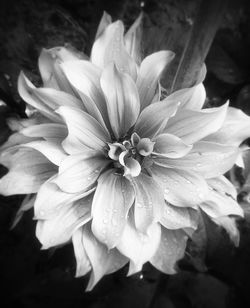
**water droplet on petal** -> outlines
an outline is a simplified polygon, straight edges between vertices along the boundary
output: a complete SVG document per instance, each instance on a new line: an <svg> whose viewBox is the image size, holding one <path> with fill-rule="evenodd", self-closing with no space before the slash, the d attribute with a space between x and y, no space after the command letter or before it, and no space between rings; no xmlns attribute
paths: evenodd
<svg viewBox="0 0 250 308"><path fill-rule="evenodd" d="M143 205L141 203L137 203L137 207L139 208L143 208Z"/></svg>
<svg viewBox="0 0 250 308"><path fill-rule="evenodd" d="M107 219L103 219L103 223L106 224L108 223L108 220Z"/></svg>
<svg viewBox="0 0 250 308"><path fill-rule="evenodd" d="M44 216L45 214L46 213L42 210L39 212L40 216Z"/></svg>
<svg viewBox="0 0 250 308"><path fill-rule="evenodd" d="M169 189L165 189L164 192L164 193L168 194L169 193Z"/></svg>

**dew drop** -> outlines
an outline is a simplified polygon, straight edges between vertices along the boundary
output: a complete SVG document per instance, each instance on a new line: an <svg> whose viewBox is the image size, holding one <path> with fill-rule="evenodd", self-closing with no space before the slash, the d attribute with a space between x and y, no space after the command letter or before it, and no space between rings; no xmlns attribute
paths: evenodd
<svg viewBox="0 0 250 308"><path fill-rule="evenodd" d="M97 169L96 168L95 173L99 173L99 169Z"/></svg>
<svg viewBox="0 0 250 308"><path fill-rule="evenodd" d="M169 189L165 189L164 192L164 193L168 194L169 193Z"/></svg>
<svg viewBox="0 0 250 308"><path fill-rule="evenodd" d="M107 219L103 219L103 223L106 224L108 223L108 220Z"/></svg>
<svg viewBox="0 0 250 308"><path fill-rule="evenodd" d="M202 166L201 163L197 163L196 165L197 167L201 167Z"/></svg>
<svg viewBox="0 0 250 308"><path fill-rule="evenodd" d="M139 208L143 208L143 205L141 203L137 203L137 207Z"/></svg>
<svg viewBox="0 0 250 308"><path fill-rule="evenodd" d="M42 210L39 212L41 216L44 216L45 214L46 213Z"/></svg>

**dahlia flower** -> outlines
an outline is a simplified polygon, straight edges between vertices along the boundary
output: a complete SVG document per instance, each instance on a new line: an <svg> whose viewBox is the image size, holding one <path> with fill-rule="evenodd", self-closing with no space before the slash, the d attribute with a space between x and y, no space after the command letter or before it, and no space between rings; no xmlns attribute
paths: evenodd
<svg viewBox="0 0 250 308"><path fill-rule="evenodd" d="M227 227L232 215L242 216L242 210L236 201L235 187L223 176L235 163L241 152L240 143L249 136L250 120L242 111L229 107L227 103L220 107L202 109L206 96L202 80L204 71L195 85L163 97L159 83L163 71L174 57L172 52L163 50L152 54L142 60L140 48L141 26L141 15L124 36L124 24L120 21L112 22L110 16L104 12L92 49L90 58L69 48L58 47L42 51L39 60L39 67L43 83L42 87L36 88L22 72L18 81L19 94L29 106L27 119L9 119L9 125L14 132L2 147L0 162L10 170L0 180L0 192L5 195L27 194L17 216L18 220L24 211L34 206L34 217L37 221L36 235L44 249L59 246L72 241L77 265L76 276L82 276L91 271L87 290L91 290L102 277L119 269L129 262L129 275L139 271L145 263L149 262L159 270L168 274L176 273L176 262L184 255L187 239L197 227L199 215L203 211L218 223Z"/></svg>

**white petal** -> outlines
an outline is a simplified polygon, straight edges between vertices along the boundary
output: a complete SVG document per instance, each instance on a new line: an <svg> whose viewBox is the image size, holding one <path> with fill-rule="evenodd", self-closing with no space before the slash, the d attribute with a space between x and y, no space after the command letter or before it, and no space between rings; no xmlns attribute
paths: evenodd
<svg viewBox="0 0 250 308"><path fill-rule="evenodd" d="M218 225L223 227L227 232L230 238L236 247L240 246L239 245L240 237L240 233L236 223L235 218L224 216L220 217L214 218L212 220Z"/></svg>
<svg viewBox="0 0 250 308"><path fill-rule="evenodd" d="M168 203L166 203L164 207L164 210L161 217L160 222L165 228L174 230L176 229L189 228L196 229L198 224L198 216L197 218L198 213L197 211L191 208L187 208L183 207L184 208L174 206Z"/></svg>
<svg viewBox="0 0 250 308"><path fill-rule="evenodd" d="M150 105L143 110L139 116L139 117L136 123L134 130L141 138L145 137L148 138L152 138L156 135L161 133L165 127L169 118L171 118L175 113L177 110L178 106L179 105L174 103L168 104L164 102L157 102Z"/></svg>
<svg viewBox="0 0 250 308"><path fill-rule="evenodd" d="M162 73L166 66L172 61L174 57L174 53L170 51L160 51L152 54L146 57L142 62L138 74L137 85L139 93L141 105L141 110L142 110L151 103L153 99L158 86L158 82L160 79Z"/></svg>
<svg viewBox="0 0 250 308"><path fill-rule="evenodd" d="M213 108L205 109L199 111L189 110L184 110L180 109L174 117L169 120L164 130L164 133L170 133L179 137L187 144L191 144L196 142L207 136L212 133L217 131L222 125L225 119L228 103L227 103L222 106L217 108Z"/></svg>
<svg viewBox="0 0 250 308"><path fill-rule="evenodd" d="M219 176L223 174L229 170L233 166L236 161L239 154L239 150L237 147L233 147L225 145L218 144L210 142L201 141L196 143L190 153L189 153L184 157L176 159L164 158L154 158L155 163L171 168L177 168L198 173L199 174L206 178L211 178Z"/></svg>
<svg viewBox="0 0 250 308"><path fill-rule="evenodd" d="M198 175L193 172L181 170L179 169L165 168L161 166L154 165L151 170L153 177L161 187L164 193L165 199L169 202L177 206L192 207L197 205L206 199L208 192L208 187L206 181L202 177Z"/></svg>
<svg viewBox="0 0 250 308"><path fill-rule="evenodd" d="M11 226L11 229L15 227L18 224L22 217L24 213L33 207L34 205L35 198L36 196L32 194L30 194L26 196L22 202L21 206L20 207L17 212L13 222Z"/></svg>
<svg viewBox="0 0 250 308"><path fill-rule="evenodd" d="M101 243L95 238L88 225L87 225L82 228L82 244L91 263L92 270L89 282L86 290L90 292L96 284L104 275L109 274L121 268L128 262L127 258L123 256L119 253L117 249L113 249L109 250L106 246Z"/></svg>
<svg viewBox="0 0 250 308"><path fill-rule="evenodd" d="M171 134L160 134L154 139L155 143L153 154L160 155L170 158L179 158L185 156L192 148L192 146L186 144L181 140L182 139Z"/></svg>
<svg viewBox="0 0 250 308"><path fill-rule="evenodd" d="M130 264L129 275L133 274L141 270L144 263L150 260L155 253L158 248L160 243L161 233L161 229L160 225L156 223L151 225L148 230L147 235L142 233L138 232L132 224L129 221L126 226L122 235L120 243L117 245L117 249L124 255L130 259Z"/></svg>
<svg viewBox="0 0 250 308"><path fill-rule="evenodd" d="M68 128L69 133L68 137L64 140L63 145L64 149L70 154L75 153L79 153L89 148L90 149L98 150L102 151L106 144L106 142L110 142L110 137L107 131L95 119L85 112L79 110L74 108L64 107L60 107L57 112L64 118Z"/></svg>
<svg viewBox="0 0 250 308"><path fill-rule="evenodd" d="M66 193L60 190L60 188L52 181L56 178L54 176L43 184L38 191L34 206L35 219L51 219L55 218L60 210L66 205L74 202L87 196L88 196L89 202L93 201L92 200L92 194L95 188L87 191L82 191L78 193L74 194Z"/></svg>
<svg viewBox="0 0 250 308"><path fill-rule="evenodd" d="M92 48L91 55L91 61L96 65L101 68L105 68L109 63L114 62L119 69L127 73L135 80L137 75L137 71L136 64L129 54L127 52L124 45L124 40L123 36L124 32L124 26L122 22L118 20L118 21L114 22L107 26L103 32L97 39L94 43Z"/></svg>
<svg viewBox="0 0 250 308"><path fill-rule="evenodd" d="M60 144L58 144L46 141L34 141L27 143L24 145L23 146L31 148L38 151L46 157L49 161L58 166L60 165L63 160L67 157L67 155Z"/></svg>
<svg viewBox="0 0 250 308"><path fill-rule="evenodd" d="M134 201L134 193L133 188L127 179L120 175L115 175L113 169L102 174L98 180L97 188L94 196L92 208L92 214L93 218L92 223L92 230L97 239L108 246L109 249L114 248L119 241L126 223L128 212Z"/></svg>
<svg viewBox="0 0 250 308"><path fill-rule="evenodd" d="M250 117L240 110L232 107L228 107L227 114L224 122L222 126L218 131L211 135L207 136L205 140L213 142L231 145L237 146L246 139L250 137Z"/></svg>
<svg viewBox="0 0 250 308"><path fill-rule="evenodd" d="M163 192L154 180L150 177L142 173L137 178L133 179L133 183L135 190L135 197L134 216L136 229L140 232L146 233L152 224L159 221L165 205L164 197Z"/></svg>
<svg viewBox="0 0 250 308"><path fill-rule="evenodd" d="M233 184L224 176L219 176L219 177L207 179L207 181L210 187L211 187L217 191L229 195L227 196L232 196L236 201L237 197L237 191Z"/></svg>
<svg viewBox="0 0 250 308"><path fill-rule="evenodd" d="M95 40L100 36L107 27L108 25L112 23L112 19L110 15L105 11L104 11L100 22L98 26L97 32L96 33Z"/></svg>
<svg viewBox="0 0 250 308"><path fill-rule="evenodd" d="M36 235L39 240L43 246L41 248L45 249L67 243L71 238L74 232L81 226L88 222L91 218L90 210L91 204L88 197L87 197L72 203L66 204L60 209L55 217L51 219L47 220L40 220L37 222Z"/></svg>
<svg viewBox="0 0 250 308"><path fill-rule="evenodd" d="M86 151L81 154L70 155L64 159L60 165L58 174L54 181L64 192L71 193L77 193L81 191L85 191L91 188L98 178L103 169L106 167L109 162L105 157L99 155L94 151Z"/></svg>
<svg viewBox="0 0 250 308"><path fill-rule="evenodd" d="M106 99L107 105L108 114L110 123L115 136L118 139L124 136L128 131L135 123L139 114L140 109L140 105L139 98L136 86L131 77L126 74L119 72L114 64L110 64L105 68L103 72L100 80L102 89Z"/></svg>
<svg viewBox="0 0 250 308"><path fill-rule="evenodd" d="M159 270L167 274L176 274L176 262L181 259L184 255L186 246L187 238L183 230L168 230L162 227L160 244L158 249L152 258L151 257L150 263Z"/></svg>
<svg viewBox="0 0 250 308"><path fill-rule="evenodd" d="M8 150L2 153L0 159L0 163L7 167L10 171L0 179L0 194L7 196L9 195L35 193L44 182L49 178L56 173L57 169L56 166L49 162L43 155L36 151L31 149L23 148L19 148L21 149L16 149L14 153Z"/></svg>

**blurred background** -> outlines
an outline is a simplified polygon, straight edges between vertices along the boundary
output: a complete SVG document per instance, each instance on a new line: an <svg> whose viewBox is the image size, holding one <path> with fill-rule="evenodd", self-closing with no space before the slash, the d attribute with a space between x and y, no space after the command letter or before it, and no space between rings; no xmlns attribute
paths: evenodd
<svg viewBox="0 0 250 308"><path fill-rule="evenodd" d="M0 145L8 138L10 132L5 119L10 116L24 117L25 105L17 93L16 79L22 69L38 87L41 83L38 70L37 61L42 48L65 46L81 51L89 55L97 27L104 10L112 16L113 20L122 19L128 28L142 10L144 14L143 29L143 56L158 50L169 49L176 53L176 58L163 76L162 83L168 93L174 90L193 85L204 60L207 68L207 75L204 83L207 91L207 106L219 106L230 98L230 105L240 108L250 116L250 1L202 0L147 0L143 1L131 0L11 0L5 1L1 0L0 8ZM240 169L236 168L230 174L231 178L240 189L239 201L245 206L246 218L238 222L241 238L239 248L234 247L227 234L204 216L201 227L194 241L189 243L185 257L179 264L180 271L177 275L171 276L163 275L147 264L142 272L130 277L126 277L127 268L104 278L90 294L84 292L88 277L74 279L75 263L73 249L70 244L56 250L42 251L39 243L35 236L35 223L32 211L28 211L14 229L9 229L24 196L4 197L0 196L0 299L1 307L89 307L94 308L103 307L196 308L250 307L250 223L248 209L248 189L243 189L247 176L243 177ZM2 176L7 171L1 166L0 172Z"/></svg>

